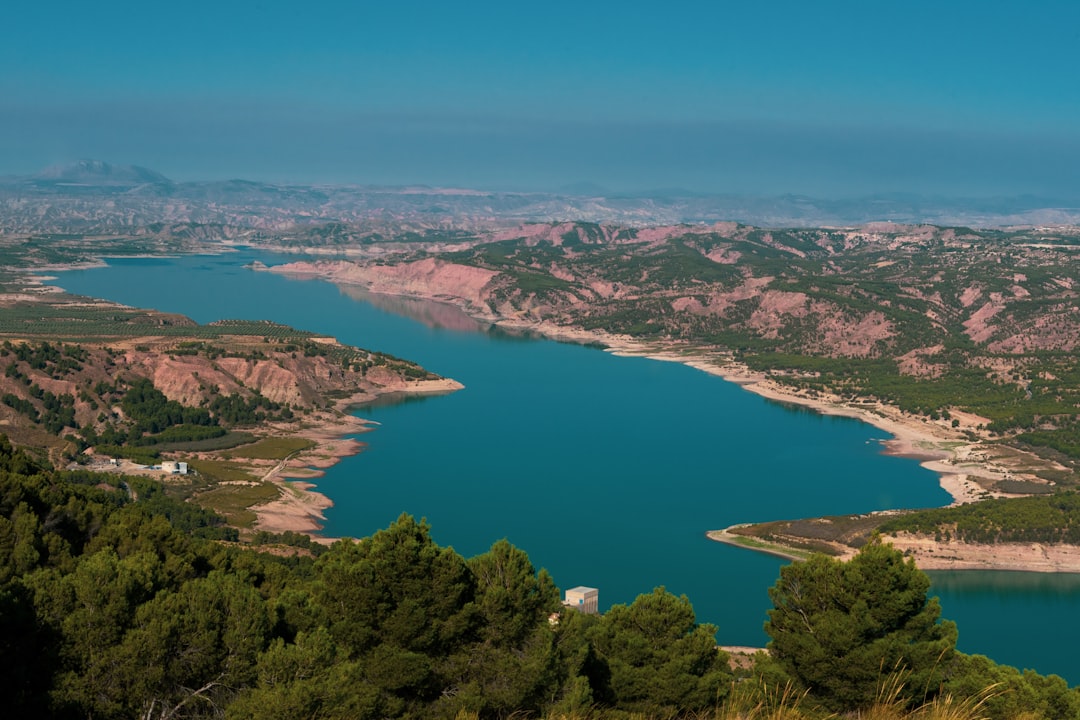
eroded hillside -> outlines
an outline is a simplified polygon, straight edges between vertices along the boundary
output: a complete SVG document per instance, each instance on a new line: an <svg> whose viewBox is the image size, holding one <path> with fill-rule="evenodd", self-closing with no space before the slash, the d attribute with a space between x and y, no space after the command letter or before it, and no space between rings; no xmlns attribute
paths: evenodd
<svg viewBox="0 0 1080 720"><path fill-rule="evenodd" d="M363 422L345 411L351 406L393 392L446 392L460 387L409 362L268 322L227 321L201 326L186 318L53 294L49 302L9 301L0 330L0 433L58 467L85 468L167 476L170 493L221 513L236 527L283 531L315 531L328 500L286 479L312 477L339 457L358 451L360 444L343 436L364 431ZM169 461L186 463L194 472L169 478Z"/></svg>
<svg viewBox="0 0 1080 720"><path fill-rule="evenodd" d="M101 345L5 341L0 348L0 363L5 371L0 387L5 402L0 411L0 423L13 438L32 437L36 428L48 435L81 435L127 421L120 404L125 390L140 380L147 380L168 399L186 407L205 408L228 425L254 425L266 419L287 419L333 408L340 399L352 399L359 402L382 393L403 390L415 381L435 378L415 365L376 353L348 348L329 340L272 340L262 337L225 334L212 341L148 336L129 341ZM55 403L71 410L63 415L64 424L51 423ZM43 435L36 444L50 444Z"/></svg>
<svg viewBox="0 0 1080 720"><path fill-rule="evenodd" d="M722 353L801 392L880 401L935 421L963 418L965 427L1065 456L1080 458L1080 376L1075 352L1080 341L1080 238L1075 230L1026 229L1013 231L878 224L846 229L762 229L732 223L640 229L582 223L534 224L490 233L484 242L452 250L416 250L372 261L293 262L279 271L319 275L379 292L420 296L455 302L479 317L521 325L544 325L623 335L639 340Z"/></svg>

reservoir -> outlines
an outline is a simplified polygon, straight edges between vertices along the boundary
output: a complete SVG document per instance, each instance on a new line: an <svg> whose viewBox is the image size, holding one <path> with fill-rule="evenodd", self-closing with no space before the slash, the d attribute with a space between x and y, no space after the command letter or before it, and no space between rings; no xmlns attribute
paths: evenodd
<svg viewBox="0 0 1080 720"><path fill-rule="evenodd" d="M380 424L362 437L367 450L332 467L316 484L335 504L327 513L326 535L362 537L390 524L402 511L429 520L435 541L472 557L503 537L527 552L536 566L548 568L560 588L586 585L599 588L601 608L627 602L659 585L691 599L699 621L715 624L721 644L763 646L768 594L785 560L708 541L704 533L736 523L948 504L935 476L912 460L881 455L882 431L852 419L828 417L770 402L721 379L676 363L613 356L600 349L512 335L478 325L449 306L370 296L317 281L294 280L241 267L257 258L270 266L297 258L241 251L224 256L111 260L106 268L62 273L57 283L70 292L188 316L202 323L231 318L265 319L332 336L345 343L404 357L464 384L465 389L449 395L358 408L355 413ZM958 622L960 650L1080 683L1080 662L1070 650L1080 641L1080 625L1071 618L1080 605L1080 576L935 572L932 592L941 596L944 617Z"/></svg>

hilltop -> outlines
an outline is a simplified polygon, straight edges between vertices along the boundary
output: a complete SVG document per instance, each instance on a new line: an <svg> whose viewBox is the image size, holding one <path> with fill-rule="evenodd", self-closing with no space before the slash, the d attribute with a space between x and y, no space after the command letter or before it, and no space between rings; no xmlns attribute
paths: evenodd
<svg viewBox="0 0 1080 720"><path fill-rule="evenodd" d="M34 176L33 180L42 183L60 183L101 187L116 186L136 186L154 183L171 184L170 180L160 173L140 166L128 165L115 166L101 160L81 160L70 164L50 166Z"/></svg>

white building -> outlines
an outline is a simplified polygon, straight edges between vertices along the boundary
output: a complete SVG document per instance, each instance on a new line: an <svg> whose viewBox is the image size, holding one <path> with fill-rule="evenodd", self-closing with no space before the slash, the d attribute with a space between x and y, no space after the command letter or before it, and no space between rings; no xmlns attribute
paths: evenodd
<svg viewBox="0 0 1080 720"><path fill-rule="evenodd" d="M565 598L562 605L575 608L580 611L591 614L598 614L598 589L581 586L565 590Z"/></svg>

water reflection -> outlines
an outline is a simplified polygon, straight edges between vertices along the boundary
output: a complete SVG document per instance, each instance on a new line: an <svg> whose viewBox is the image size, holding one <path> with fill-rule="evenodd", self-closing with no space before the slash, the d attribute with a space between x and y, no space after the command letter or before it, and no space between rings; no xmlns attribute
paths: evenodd
<svg viewBox="0 0 1080 720"><path fill-rule="evenodd" d="M930 571L929 575L932 583L931 592L945 593L960 598L967 596L983 596L988 595L1021 597L1027 595L1042 597L1055 596L1062 598L1080 598L1080 573L1047 573L1012 571Z"/></svg>
<svg viewBox="0 0 1080 720"><path fill-rule="evenodd" d="M497 339L511 341L526 341L530 342L538 340L544 339L544 335L525 329L511 328L507 328L495 325L490 325L487 329L488 334ZM596 347L604 347L600 345Z"/></svg>
<svg viewBox="0 0 1080 720"><path fill-rule="evenodd" d="M361 287L344 285L338 287L344 295L355 300L368 303L379 309L415 320L430 328L450 330L460 332L485 332L489 326L472 318L456 306L422 299L373 293Z"/></svg>
<svg viewBox="0 0 1080 720"><path fill-rule="evenodd" d="M420 395L402 392L394 392L381 395L370 401L353 405L352 409L358 411L358 414L363 417L369 417L366 411L377 408L389 407L421 402L440 393L427 393Z"/></svg>

